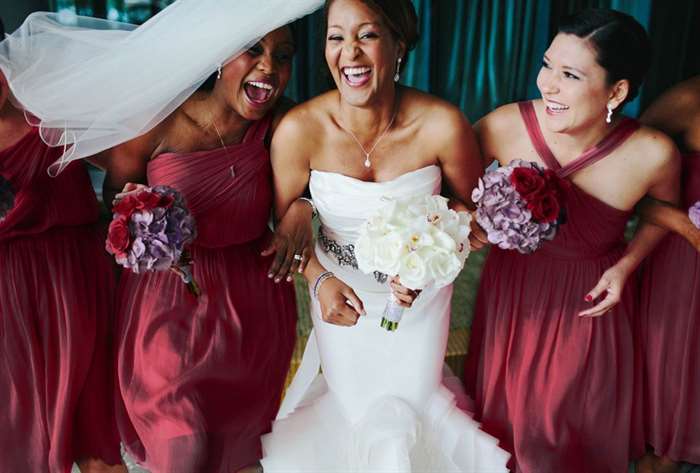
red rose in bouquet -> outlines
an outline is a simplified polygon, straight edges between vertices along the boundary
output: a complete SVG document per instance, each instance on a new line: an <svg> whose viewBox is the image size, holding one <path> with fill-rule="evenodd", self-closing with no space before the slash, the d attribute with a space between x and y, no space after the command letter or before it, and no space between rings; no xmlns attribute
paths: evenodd
<svg viewBox="0 0 700 473"><path fill-rule="evenodd" d="M107 251L119 258L125 258L131 242L128 225L128 221L126 217L117 217L109 224L108 236L106 246Z"/></svg>

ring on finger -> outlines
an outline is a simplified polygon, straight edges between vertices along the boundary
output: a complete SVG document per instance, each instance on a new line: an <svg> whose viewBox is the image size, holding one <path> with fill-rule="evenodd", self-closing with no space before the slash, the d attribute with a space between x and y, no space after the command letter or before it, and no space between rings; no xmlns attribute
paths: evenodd
<svg viewBox="0 0 700 473"><path fill-rule="evenodd" d="M296 261L301 261L303 260L303 256L300 254L294 254L293 259Z"/></svg>

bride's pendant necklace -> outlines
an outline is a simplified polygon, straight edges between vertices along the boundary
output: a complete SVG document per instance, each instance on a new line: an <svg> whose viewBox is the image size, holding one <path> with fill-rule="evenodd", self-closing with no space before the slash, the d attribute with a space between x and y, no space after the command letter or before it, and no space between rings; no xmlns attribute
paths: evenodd
<svg viewBox="0 0 700 473"><path fill-rule="evenodd" d="M369 151L366 150L360 141L352 131L348 128L346 128L341 125L340 128L349 133L361 149L365 157L364 164L366 168L371 168L371 155L381 141L386 135L390 129L394 122L397 115L398 109L398 101L396 106L392 117L389 123L385 129L380 136L376 140L373 145Z"/></svg>

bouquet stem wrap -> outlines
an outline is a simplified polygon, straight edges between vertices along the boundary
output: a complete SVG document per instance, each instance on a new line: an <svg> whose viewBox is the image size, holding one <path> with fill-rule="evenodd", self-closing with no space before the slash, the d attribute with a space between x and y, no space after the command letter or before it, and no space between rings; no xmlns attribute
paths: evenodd
<svg viewBox="0 0 700 473"><path fill-rule="evenodd" d="M383 313L383 315L380 326L388 331L394 331L397 329L405 308L401 306L397 298L392 293L389 297Z"/></svg>

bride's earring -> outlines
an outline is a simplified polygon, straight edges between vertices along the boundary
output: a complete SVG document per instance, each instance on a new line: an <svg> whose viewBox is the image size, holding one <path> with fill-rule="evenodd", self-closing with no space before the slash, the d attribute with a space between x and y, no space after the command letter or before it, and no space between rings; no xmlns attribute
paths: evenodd
<svg viewBox="0 0 700 473"><path fill-rule="evenodd" d="M222 73L222 67L221 63L218 67L217 71L217 80L220 79L221 79Z"/></svg>
<svg viewBox="0 0 700 473"><path fill-rule="evenodd" d="M402 61L402 59L400 56L397 61L396 71L393 80L394 78L394 82L398 82L400 78L400 69Z"/></svg>
<svg viewBox="0 0 700 473"><path fill-rule="evenodd" d="M607 124L610 124L612 120L613 108L610 104L607 104L607 108L608 112L605 120Z"/></svg>

